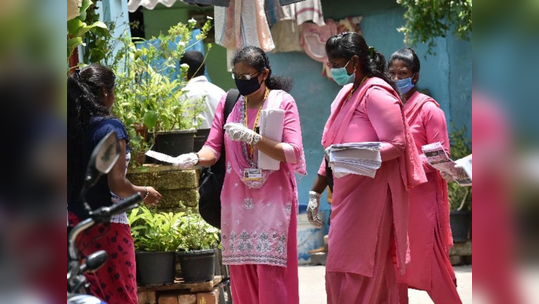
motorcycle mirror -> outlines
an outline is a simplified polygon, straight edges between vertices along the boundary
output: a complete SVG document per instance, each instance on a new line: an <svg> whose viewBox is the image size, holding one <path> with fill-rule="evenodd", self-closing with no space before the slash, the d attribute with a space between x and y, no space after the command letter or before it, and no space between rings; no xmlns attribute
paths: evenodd
<svg viewBox="0 0 539 304"><path fill-rule="evenodd" d="M87 272L93 272L97 270L103 266L106 262L108 258L108 254L104 250L100 250L100 251L95 252L88 256L85 261L86 267L85 271L82 273Z"/></svg>
<svg viewBox="0 0 539 304"><path fill-rule="evenodd" d="M84 189L88 189L94 185L101 176L109 173L119 158L120 154L120 148L116 132L112 131L102 139L95 148L90 158L84 181Z"/></svg>

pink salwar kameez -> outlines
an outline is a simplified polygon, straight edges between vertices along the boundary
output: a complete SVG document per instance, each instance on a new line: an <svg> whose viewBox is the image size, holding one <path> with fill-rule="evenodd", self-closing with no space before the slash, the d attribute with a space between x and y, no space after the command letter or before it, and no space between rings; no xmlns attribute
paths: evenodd
<svg viewBox="0 0 539 304"><path fill-rule="evenodd" d="M369 78L347 99L352 88L349 84L341 90L332 105L332 112L324 130L322 144L325 148L337 143L378 141L383 143L382 152L382 166L376 173L375 178L355 175L349 175L334 180L331 221L329 236L329 249L326 267L326 284L329 304L398 303L398 290L394 265L396 263L398 271L402 273L409 257L407 236L408 222L408 189L427 181L402 111L402 104L397 94L389 85L379 78ZM325 175L325 164L323 160L319 171L319 175Z"/></svg>
<svg viewBox="0 0 539 304"><path fill-rule="evenodd" d="M449 222L449 203L447 193L447 184L438 171L428 164L424 155L419 152L427 176L428 182L409 191L410 209L408 233L410 245L411 262L404 276L399 278L401 299L401 304L408 303L407 287L427 291L435 304L447 304L462 303L456 289L456 278L449 257L449 250L452 245L452 237ZM446 121L444 113L440 108L437 102L427 95L416 92L409 98L404 107L405 115L416 144L417 150L421 151L421 147L427 144L441 142L445 150L449 154L449 141Z"/></svg>
<svg viewBox="0 0 539 304"><path fill-rule="evenodd" d="M285 303L299 304L297 246L297 213L298 203L296 182L294 173L306 174L299 116L293 97L281 90L272 90L263 108L279 108L285 111L285 117L282 141L287 162L282 162L278 171L263 171L263 182L252 183L243 179L244 169L253 167L248 160L248 152L240 142L235 142L225 136L224 142L226 153L227 173L225 177L221 198L222 210L221 229L222 237L223 263L230 266L232 291L234 303L243 304ZM209 148L219 157L223 140L223 117L224 97L218 105L210 134L205 146ZM241 96L227 121L243 123L244 96ZM247 109L249 128L253 126L258 109ZM253 161L256 165L257 150Z"/></svg>

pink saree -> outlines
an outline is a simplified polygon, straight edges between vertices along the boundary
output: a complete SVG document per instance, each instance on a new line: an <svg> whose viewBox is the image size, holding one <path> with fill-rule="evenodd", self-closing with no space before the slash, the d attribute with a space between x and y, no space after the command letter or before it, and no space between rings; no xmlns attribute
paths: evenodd
<svg viewBox="0 0 539 304"><path fill-rule="evenodd" d="M421 151L421 146L440 141L448 154L449 152L449 141L446 121L444 113L437 102L429 96L416 92L410 98L404 106L404 112L429 182L410 190L410 217L408 231L410 244L411 262L404 276L398 280L409 287L427 291L436 303L461 303L456 288L456 278L449 257L449 250L452 245L452 236L449 224L449 205L446 181L441 176L438 171L429 165ZM400 303L407 303L407 300Z"/></svg>
<svg viewBox="0 0 539 304"><path fill-rule="evenodd" d="M332 105L332 113L325 127L322 142L324 149L335 143L379 141L384 144L381 152L383 162L374 179L362 176L350 175L335 180L332 207L331 224L329 236L329 250L326 267L327 275L328 303L376 303L384 297L397 298L396 275L392 266L394 261L400 272L404 272L406 262L409 260L407 235L408 223L408 190L426 181L426 177L420 162L416 148L403 115L402 104L397 94L389 85L379 78L370 78L359 87L349 100L347 100L352 85L345 86L338 95ZM357 287L362 292L351 295L345 286L357 285L362 284ZM325 175L325 167L323 163L318 174Z"/></svg>

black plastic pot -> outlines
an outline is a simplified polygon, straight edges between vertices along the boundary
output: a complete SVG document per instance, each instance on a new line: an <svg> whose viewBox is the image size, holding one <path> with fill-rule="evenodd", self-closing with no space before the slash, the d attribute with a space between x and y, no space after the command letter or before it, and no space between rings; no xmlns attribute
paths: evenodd
<svg viewBox="0 0 539 304"><path fill-rule="evenodd" d="M186 153L194 152L194 142L196 130L177 130L179 131L162 132L158 132L155 138L155 144L153 150L175 157L180 155Z"/></svg>
<svg viewBox="0 0 539 304"><path fill-rule="evenodd" d="M215 273L215 263L216 251L212 249L213 250L207 250L183 252L183 251L178 252L178 256L181 267L183 278L186 283L206 282L214 279Z"/></svg>
<svg viewBox="0 0 539 304"><path fill-rule="evenodd" d="M463 243L469 240L470 231L472 222L472 211L450 211L450 224L454 242L457 243Z"/></svg>
<svg viewBox="0 0 539 304"><path fill-rule="evenodd" d="M136 252L137 273L140 286L141 285L162 285L174 283L175 275L175 252Z"/></svg>
<svg viewBox="0 0 539 304"><path fill-rule="evenodd" d="M199 129L198 131L197 129L196 135L194 141L194 151L197 152L202 148L206 141L209 135L211 129Z"/></svg>

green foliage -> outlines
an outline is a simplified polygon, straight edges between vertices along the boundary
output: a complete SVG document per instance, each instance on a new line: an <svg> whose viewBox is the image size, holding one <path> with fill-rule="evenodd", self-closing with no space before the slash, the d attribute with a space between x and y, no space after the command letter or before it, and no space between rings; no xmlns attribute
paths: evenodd
<svg viewBox="0 0 539 304"><path fill-rule="evenodd" d="M144 206L142 206L133 210L128 217L136 250L153 252L182 250L186 251L197 250L203 250L217 248L219 243L219 230L207 224L198 213L193 212L189 207L185 212L174 213L170 212L159 212L151 210Z"/></svg>
<svg viewBox="0 0 539 304"><path fill-rule="evenodd" d="M69 59L76 48L82 45L85 46L89 43L92 51L88 55L87 59L96 60L88 62L96 62L105 57L107 51L106 46L110 38L108 26L99 20L99 16L96 12L96 3L90 0L83 0L80 10L80 16L70 20L67 23L67 58Z"/></svg>
<svg viewBox="0 0 539 304"><path fill-rule="evenodd" d="M454 34L460 39L469 40L472 29L472 0L397 0L397 3L406 9L404 16L406 20L405 24L399 31L405 33L405 44L413 46L419 43L428 43L428 53L433 54L432 50L436 45L435 38L440 37L446 37L447 33L452 29Z"/></svg>
<svg viewBox="0 0 539 304"><path fill-rule="evenodd" d="M137 125L145 125L150 132L155 132L175 130L196 129L200 124L199 114L203 111L205 105L203 100L195 101L186 101L184 88L187 82L182 78L176 78L177 66L186 49L193 45L188 45L191 39L195 24L191 21L187 24L180 23L170 28L168 32L148 40L140 38L131 38L127 32L117 41L117 53L104 58L103 62L114 70L116 77L115 96L116 100L113 111L116 116L126 124L130 137L130 144L133 154L142 153L148 150L151 144L146 142L133 128ZM211 22L207 21L195 43L201 43L211 28ZM188 65L180 66L182 75L187 75ZM170 47L176 43L176 48Z"/></svg>
<svg viewBox="0 0 539 304"><path fill-rule="evenodd" d="M450 182L448 185L448 192L451 210L457 210L461 208L460 210L471 210L472 204L472 187L463 187L454 182ZM465 126L458 130L454 131L450 136L451 148L451 158L455 160L472 154L471 141L466 136L466 128ZM454 126L452 126L453 130Z"/></svg>
<svg viewBox="0 0 539 304"><path fill-rule="evenodd" d="M217 248L219 244L219 230L216 228L206 223L199 214L192 211L188 208L185 214L181 219L180 228L181 237L182 241L179 247L180 250L188 251L195 250L205 250Z"/></svg>
<svg viewBox="0 0 539 304"><path fill-rule="evenodd" d="M182 242L179 231L179 226L180 220L184 215L184 213L177 213L167 212L154 213L144 206L142 206L133 210L129 215L128 219L131 226L132 234L134 241L136 251L158 252L165 251L176 251Z"/></svg>
<svg viewBox="0 0 539 304"><path fill-rule="evenodd" d="M108 60L109 64L114 70L117 76L116 85L116 101L115 113L128 116L125 118L144 124L152 131L167 131L175 129L188 129L193 128L193 121L184 117L186 106L182 99L185 92L181 90L186 84L185 79L175 77L176 68L186 49L190 47L189 43L193 27L190 23L186 25L179 23L169 29L168 33L160 35L147 41L140 39L132 41L127 32L121 40L123 44L116 57ZM186 74L188 66L181 66L182 75ZM205 36L204 32L196 38L202 40ZM176 48L170 47L174 42L178 42ZM144 47L139 46L145 41ZM210 28L212 24L207 24ZM196 43L201 43L198 39Z"/></svg>

